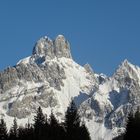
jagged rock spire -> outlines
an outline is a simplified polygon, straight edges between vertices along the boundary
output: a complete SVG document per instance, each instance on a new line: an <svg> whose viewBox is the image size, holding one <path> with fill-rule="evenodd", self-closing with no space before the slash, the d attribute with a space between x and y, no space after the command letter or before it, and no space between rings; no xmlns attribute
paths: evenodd
<svg viewBox="0 0 140 140"><path fill-rule="evenodd" d="M53 46L53 43L51 39L50 39L46 36L41 38L37 41L37 42L33 50L33 56L34 54L41 55L45 55L46 53L47 48Z"/></svg>
<svg viewBox="0 0 140 140"><path fill-rule="evenodd" d="M69 58L73 58L71 57L70 46L68 42L63 35L58 35L54 41L53 41L48 37L47 36L43 37L37 41L37 42L33 50L33 55L42 56L40 57L45 56L50 59L50 58L54 58L55 56L59 58L64 57Z"/></svg>
<svg viewBox="0 0 140 140"><path fill-rule="evenodd" d="M63 35L58 35L55 40L55 53L57 57L62 57L62 56L67 58L71 58L70 47L69 43L65 38Z"/></svg>
<svg viewBox="0 0 140 140"><path fill-rule="evenodd" d="M126 59L125 59L118 68L114 74L113 77L115 77L115 79L121 79L121 81L124 81L122 79L126 78L126 76L128 80L128 78L138 80L139 78L138 77L139 73L138 75L139 71L138 73L139 69L138 71L139 68L132 64Z"/></svg>

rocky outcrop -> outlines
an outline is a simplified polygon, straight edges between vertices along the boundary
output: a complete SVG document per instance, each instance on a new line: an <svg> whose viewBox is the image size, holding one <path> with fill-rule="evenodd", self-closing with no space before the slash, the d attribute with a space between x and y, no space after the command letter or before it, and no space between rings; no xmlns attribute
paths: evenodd
<svg viewBox="0 0 140 140"><path fill-rule="evenodd" d="M42 38L38 41L37 42L33 50L33 55L37 57L40 57L45 56L47 60L52 59L55 57L59 58L64 57L68 58L72 58L71 55L70 49L70 45L68 41L67 41L63 35L58 35L54 41L53 41L49 38L48 37L44 37Z"/></svg>
<svg viewBox="0 0 140 140"><path fill-rule="evenodd" d="M68 41L67 41L63 35L58 35L56 39L55 40L54 45L55 43L55 54L59 59L61 57L72 58L71 55L70 49L70 45Z"/></svg>

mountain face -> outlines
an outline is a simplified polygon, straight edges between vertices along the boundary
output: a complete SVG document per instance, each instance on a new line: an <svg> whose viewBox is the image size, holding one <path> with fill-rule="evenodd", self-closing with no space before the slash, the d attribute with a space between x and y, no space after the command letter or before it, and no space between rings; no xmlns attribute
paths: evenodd
<svg viewBox="0 0 140 140"><path fill-rule="evenodd" d="M82 67L73 60L70 49L70 45L63 35L58 35L55 40L52 40L48 37L42 37L35 45L33 49L32 55L19 61L15 66L9 67L0 73L0 115L4 117L7 123L8 127L10 127L13 121L13 117L17 117L19 125L24 125L28 121L32 122L33 117L36 110L40 105L44 112L49 116L52 109L59 121L63 121L65 112L72 97L78 107L81 117L85 122L89 130L92 139L97 140L110 140L114 137L121 134L125 131L125 126L128 113L131 111L135 112L137 108L140 104L140 68L131 64L126 60L120 65L112 77L108 77L102 74L96 74L92 69L88 63Z"/></svg>

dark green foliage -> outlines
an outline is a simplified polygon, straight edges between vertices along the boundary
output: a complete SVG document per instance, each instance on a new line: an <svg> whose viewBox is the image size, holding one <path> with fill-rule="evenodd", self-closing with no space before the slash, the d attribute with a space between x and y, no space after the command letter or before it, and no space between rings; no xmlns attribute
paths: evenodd
<svg viewBox="0 0 140 140"><path fill-rule="evenodd" d="M37 111L36 116L34 118L34 136L35 140L40 140L40 138L44 139L42 138L43 136L43 132L45 121L45 117L42 111L41 107L39 107Z"/></svg>
<svg viewBox="0 0 140 140"><path fill-rule="evenodd" d="M81 128L81 133L80 138L81 136L80 140L90 140L90 135L84 123L83 123L80 128Z"/></svg>
<svg viewBox="0 0 140 140"><path fill-rule="evenodd" d="M133 116L132 112L131 114L129 114L126 127L126 131L124 135L123 133L123 135L116 138L113 140L131 140L136 139L134 140L139 140L140 134L140 113L137 109L137 111Z"/></svg>
<svg viewBox="0 0 140 140"><path fill-rule="evenodd" d="M8 136L7 131L6 124L2 118L0 121L0 140L7 140Z"/></svg>
<svg viewBox="0 0 140 140"><path fill-rule="evenodd" d="M69 107L68 108L66 112L65 120L66 118L65 122L65 126L67 134L67 139L72 140L77 139L77 136L78 138L80 134L78 134L79 129L80 125L80 122L79 115L78 115L76 106L73 100L72 100Z"/></svg>
<svg viewBox="0 0 140 140"><path fill-rule="evenodd" d="M18 136L18 127L16 118L14 118L13 123L13 125L11 129L10 128L9 136L9 140L17 140Z"/></svg>
<svg viewBox="0 0 140 140"><path fill-rule="evenodd" d="M135 121L133 114L130 114L128 117L128 119L126 127L126 132L124 136L124 140L127 139L133 139L133 136L135 135L133 135L135 131L134 127L135 129L134 123L135 125L134 121Z"/></svg>
<svg viewBox="0 0 140 140"><path fill-rule="evenodd" d="M62 125L58 123L58 122L53 113L52 111L50 117L49 132L49 139L52 140L63 140L65 137L65 132Z"/></svg>
<svg viewBox="0 0 140 140"><path fill-rule="evenodd" d="M37 111L36 116L34 116L34 127L35 129L39 129L41 127L45 124L45 117L42 111L41 107L39 107Z"/></svg>
<svg viewBox="0 0 140 140"><path fill-rule="evenodd" d="M70 107L68 107L66 114L66 119L64 123L59 123L52 111L51 113L49 121L47 119L44 115L41 108L39 107L34 118L34 123L35 124L31 125L29 123L24 127L18 127L17 123L16 118L14 118L13 125L10 130L8 135L6 125L3 119L1 119L0 124L0 140L90 140L89 134L87 129L83 122L82 126L79 115L80 114L78 114L76 106L72 100Z"/></svg>
<svg viewBox="0 0 140 140"><path fill-rule="evenodd" d="M138 110L135 114L135 115L130 114L128 118L127 126L126 127L126 132L124 136L124 140L127 140L134 139L134 136L137 137L135 136L140 137L140 113Z"/></svg>
<svg viewBox="0 0 140 140"><path fill-rule="evenodd" d="M81 121L80 122L80 117L78 113L77 108L73 100L72 100L69 107L68 108L66 112L65 121L66 136L67 138L65 139L70 140L82 140L82 139L86 140L90 140L89 134L84 124L82 125L80 125Z"/></svg>
<svg viewBox="0 0 140 140"><path fill-rule="evenodd" d="M18 132L18 140L33 140L34 132L34 131L33 127L29 124L27 124L25 128L21 127L19 127Z"/></svg>

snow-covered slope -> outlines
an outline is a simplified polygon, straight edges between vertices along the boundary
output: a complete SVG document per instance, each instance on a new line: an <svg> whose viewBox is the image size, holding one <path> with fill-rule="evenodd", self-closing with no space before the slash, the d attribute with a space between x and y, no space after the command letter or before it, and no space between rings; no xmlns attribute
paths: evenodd
<svg viewBox="0 0 140 140"><path fill-rule="evenodd" d="M9 67L0 73L0 115L4 117L7 123L8 127L10 127L13 120L13 117L17 116L19 125L24 125L28 121L32 122L33 117L36 110L38 106L42 107L43 111L49 115L52 110L60 121L62 121L67 107L72 97L78 106L81 117L85 122L90 132L92 139L97 140L103 139L106 140L110 140L114 137L124 132L125 128L126 119L129 112L136 110L140 103L140 68L131 64L126 60L121 64L112 77L108 77L102 74L96 74L92 69L88 63L82 67L73 60L70 50L70 45L63 35L58 35L54 41L46 36L41 38L34 46L32 55L19 61L14 67Z"/></svg>

